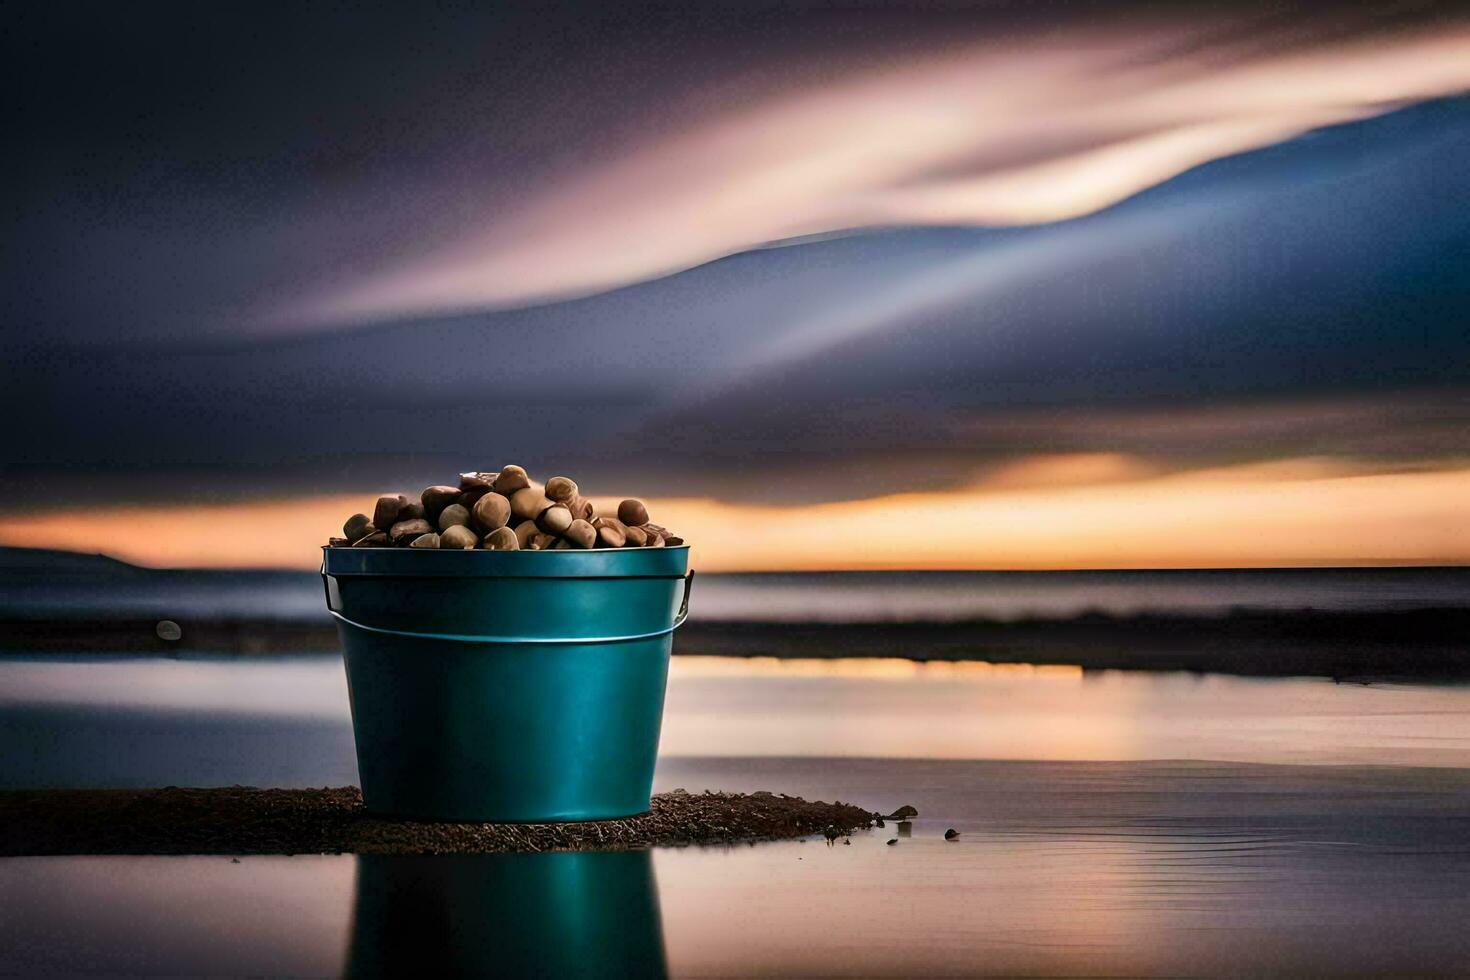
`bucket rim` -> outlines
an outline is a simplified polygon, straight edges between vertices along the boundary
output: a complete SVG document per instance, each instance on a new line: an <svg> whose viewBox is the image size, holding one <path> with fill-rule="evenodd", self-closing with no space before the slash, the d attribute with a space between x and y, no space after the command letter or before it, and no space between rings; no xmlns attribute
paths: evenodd
<svg viewBox="0 0 1470 980"><path fill-rule="evenodd" d="M653 548L587 549L547 551L523 551L453 550L394 548L350 548L323 546L322 574L332 576L441 578L683 578L688 570L689 545Z"/></svg>

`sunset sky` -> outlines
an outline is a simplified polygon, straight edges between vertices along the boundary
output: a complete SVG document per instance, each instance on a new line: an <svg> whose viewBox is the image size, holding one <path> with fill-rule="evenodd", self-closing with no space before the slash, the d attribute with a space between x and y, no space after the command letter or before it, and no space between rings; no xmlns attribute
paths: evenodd
<svg viewBox="0 0 1470 980"><path fill-rule="evenodd" d="M643 7L609 4L434 14L184 5L24 9L0 40L7 92L0 342L11 423L0 465L0 544L78 548L151 564L313 566L316 547L381 491L409 491L514 461L543 477L567 472L595 496L639 495L693 544L700 569L1157 567L1470 562L1470 14L1457 3L1333 6L949 3L863 6L811 3Z"/></svg>

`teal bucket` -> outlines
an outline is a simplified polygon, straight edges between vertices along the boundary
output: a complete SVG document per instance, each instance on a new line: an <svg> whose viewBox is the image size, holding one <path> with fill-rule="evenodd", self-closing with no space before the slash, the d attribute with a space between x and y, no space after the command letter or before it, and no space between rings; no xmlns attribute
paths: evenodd
<svg viewBox="0 0 1470 980"><path fill-rule="evenodd" d="M326 548L322 570L329 611L336 618L344 654L361 786L367 809L380 814L436 820L537 822L611 819L648 811L673 633L686 617L693 572L687 571L688 547L605 550L511 551Z"/></svg>

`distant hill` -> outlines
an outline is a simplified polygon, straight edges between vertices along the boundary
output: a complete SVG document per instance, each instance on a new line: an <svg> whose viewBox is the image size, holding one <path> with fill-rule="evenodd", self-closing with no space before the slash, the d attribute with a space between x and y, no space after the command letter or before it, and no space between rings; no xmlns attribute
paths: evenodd
<svg viewBox="0 0 1470 980"><path fill-rule="evenodd" d="M147 575L150 570L101 554L92 554L56 549L21 548L0 546L0 575L9 576L40 573L48 576L133 577Z"/></svg>

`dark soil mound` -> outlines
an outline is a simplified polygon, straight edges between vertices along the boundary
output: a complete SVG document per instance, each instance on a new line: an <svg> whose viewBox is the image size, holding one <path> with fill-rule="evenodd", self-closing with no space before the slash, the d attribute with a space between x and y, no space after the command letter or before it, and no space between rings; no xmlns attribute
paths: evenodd
<svg viewBox="0 0 1470 980"><path fill-rule="evenodd" d="M833 828L840 833L870 825L871 813L853 805L809 801L784 795L673 792L655 796L648 814L613 821L535 824L448 823L386 819L366 813L358 788L289 790L242 787L196 789L170 788L146 790L57 790L0 792L0 856L86 854L478 853L563 850L625 850L653 846L744 842L808 836Z"/></svg>

